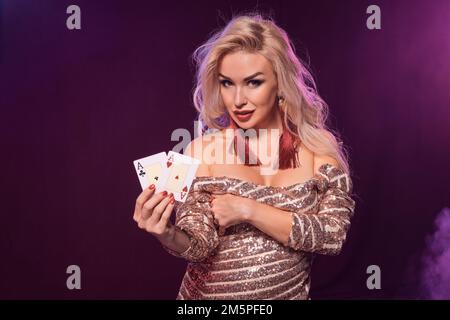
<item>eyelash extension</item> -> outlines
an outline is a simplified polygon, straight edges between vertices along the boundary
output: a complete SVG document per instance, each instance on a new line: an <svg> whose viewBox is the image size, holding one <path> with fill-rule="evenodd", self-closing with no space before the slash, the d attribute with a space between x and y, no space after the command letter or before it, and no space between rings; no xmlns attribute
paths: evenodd
<svg viewBox="0 0 450 320"><path fill-rule="evenodd" d="M248 83L254 83L256 86L257 87L263 83L265 81L263 80L258 80L254 79L256 80L249 80ZM221 85L222 85L226 87L226 83L231 83L230 81L226 80L222 80L220 81Z"/></svg>
<svg viewBox="0 0 450 320"><path fill-rule="evenodd" d="M263 80L259 80L255 79L256 80L250 80L249 83L252 82L254 82L256 86L257 86L261 85L264 81Z"/></svg>

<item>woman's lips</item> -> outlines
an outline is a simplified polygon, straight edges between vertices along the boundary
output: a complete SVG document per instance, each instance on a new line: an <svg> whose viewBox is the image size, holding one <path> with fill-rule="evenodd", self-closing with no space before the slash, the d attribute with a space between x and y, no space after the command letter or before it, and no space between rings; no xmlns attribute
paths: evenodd
<svg viewBox="0 0 450 320"><path fill-rule="evenodd" d="M241 122L247 121L252 117L254 110L250 111L245 111L235 112L235 114L239 121L243 121Z"/></svg>

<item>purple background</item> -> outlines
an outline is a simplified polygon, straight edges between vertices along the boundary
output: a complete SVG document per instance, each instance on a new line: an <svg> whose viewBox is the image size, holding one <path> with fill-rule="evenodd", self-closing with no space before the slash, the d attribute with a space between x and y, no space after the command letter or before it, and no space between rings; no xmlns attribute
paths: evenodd
<svg viewBox="0 0 450 320"><path fill-rule="evenodd" d="M233 12L254 9L271 14L292 38L301 58L309 56L321 95L330 106L330 126L340 131L349 150L357 203L355 219L342 255L334 257L318 257L313 268L312 299L337 298L420 298L418 274L426 235L433 233L433 221L442 208L450 206L450 127L450 24L450 1L375 1L381 8L381 30L367 30L366 9L372 1L142 1L35 1L16 0L1 2L0 66L1 212L0 248L2 255L0 267L0 299L174 299L186 266L185 262L166 253L152 236L138 229L132 217L135 200L141 190L131 162L135 159L172 148L177 142L169 141L172 130L185 127L193 134L194 109L191 100L194 72L189 56L213 30L224 25ZM82 272L82 290L69 291L66 287L66 267L72 264L80 265ZM81 6L82 30L70 31L65 26L67 8L71 3ZM366 268L373 263L381 268L381 290L368 290Z"/></svg>

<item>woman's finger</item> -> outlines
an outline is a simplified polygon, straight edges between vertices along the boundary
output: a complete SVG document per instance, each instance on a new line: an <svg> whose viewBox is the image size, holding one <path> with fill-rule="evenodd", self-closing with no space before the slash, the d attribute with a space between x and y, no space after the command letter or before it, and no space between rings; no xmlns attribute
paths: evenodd
<svg viewBox="0 0 450 320"><path fill-rule="evenodd" d="M170 194L170 195L164 198L153 210L152 216L151 216L149 220L151 220L152 223L157 224L160 220L161 216L165 210L167 206L173 197L173 194Z"/></svg>
<svg viewBox="0 0 450 320"><path fill-rule="evenodd" d="M175 204L175 200L174 199L170 201L169 202L161 216L159 223L160 224L163 226L165 226L168 224L169 220L174 208Z"/></svg>
<svg viewBox="0 0 450 320"><path fill-rule="evenodd" d="M157 194L156 194L147 201L144 204L141 211L141 219L143 220L147 220L152 215L155 208L167 195L167 191L164 191Z"/></svg>
<svg viewBox="0 0 450 320"><path fill-rule="evenodd" d="M139 221L141 217L141 211L144 204L154 193L155 191L155 185L153 184L148 187L149 188L144 189L138 197L136 201L136 203L133 218L135 221Z"/></svg>
<svg viewBox="0 0 450 320"><path fill-rule="evenodd" d="M218 196L223 195L224 195L228 192L225 191L215 190L213 191L209 194L214 195L220 195Z"/></svg>
<svg viewBox="0 0 450 320"><path fill-rule="evenodd" d="M219 226L219 222L214 213L214 211L212 215L213 217L213 223L217 226Z"/></svg>

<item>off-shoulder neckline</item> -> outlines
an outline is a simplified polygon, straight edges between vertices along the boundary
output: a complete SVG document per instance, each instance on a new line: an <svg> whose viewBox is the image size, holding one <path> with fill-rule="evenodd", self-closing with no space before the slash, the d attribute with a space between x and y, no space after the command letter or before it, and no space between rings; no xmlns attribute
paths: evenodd
<svg viewBox="0 0 450 320"><path fill-rule="evenodd" d="M233 177L223 176L225 175L219 176L198 176L193 179L193 184L198 181L209 180L229 180L253 186L254 187L273 189L281 190L285 190L300 186L306 185L319 178L322 168L326 169L328 166L343 173L343 170L333 165L328 163L324 163L318 168L318 172L316 173L312 177L305 181L296 183L286 186L274 186L259 184L255 182L242 179Z"/></svg>

